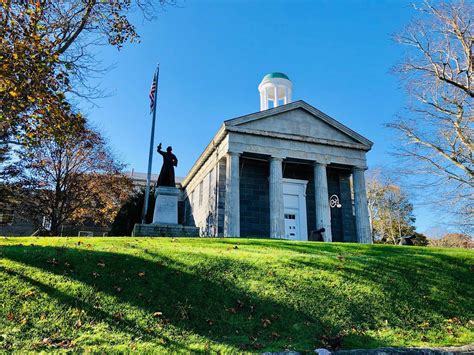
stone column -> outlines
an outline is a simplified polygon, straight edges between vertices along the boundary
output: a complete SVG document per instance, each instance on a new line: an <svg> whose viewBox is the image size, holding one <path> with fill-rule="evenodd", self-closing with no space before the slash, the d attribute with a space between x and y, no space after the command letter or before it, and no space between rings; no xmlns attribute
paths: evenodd
<svg viewBox="0 0 474 355"><path fill-rule="evenodd" d="M269 108L268 103L268 88L265 88L264 91L264 110L267 110Z"/></svg>
<svg viewBox="0 0 474 355"><path fill-rule="evenodd" d="M225 207L224 230L224 237L240 237L240 194L239 157L239 153L228 152L226 157L227 161L226 166L226 188Z"/></svg>
<svg viewBox="0 0 474 355"><path fill-rule="evenodd" d="M354 196L355 218L356 230L357 242L360 243L372 244L368 211L368 207L366 191L364 172L364 168L354 167L353 170L353 182Z"/></svg>
<svg viewBox="0 0 474 355"><path fill-rule="evenodd" d="M278 86L275 85L274 88L274 97L275 95L274 107L278 107L279 106L278 101Z"/></svg>
<svg viewBox="0 0 474 355"><path fill-rule="evenodd" d="M270 214L270 238L283 238L285 233L284 228L284 213L283 190L282 158L272 157L270 159L269 190Z"/></svg>
<svg viewBox="0 0 474 355"><path fill-rule="evenodd" d="M327 183L326 164L316 162L314 165L314 174L315 194L316 216L316 229L325 228L325 232L323 233L324 241L327 242L332 242L331 221L329 203L328 187Z"/></svg>

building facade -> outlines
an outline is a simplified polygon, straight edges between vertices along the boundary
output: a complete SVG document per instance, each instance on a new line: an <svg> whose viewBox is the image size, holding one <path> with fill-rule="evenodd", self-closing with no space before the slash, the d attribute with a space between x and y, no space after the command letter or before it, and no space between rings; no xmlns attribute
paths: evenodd
<svg viewBox="0 0 474 355"><path fill-rule="evenodd" d="M367 167L366 154L372 147L372 142L303 101L291 102L292 84L286 74L273 73L265 76L259 86L261 111L252 114L225 121L219 130L181 183L183 193L180 222L186 225L198 226L202 236L255 237L300 240L313 240L320 234L325 241L371 243L371 239L364 174Z"/></svg>

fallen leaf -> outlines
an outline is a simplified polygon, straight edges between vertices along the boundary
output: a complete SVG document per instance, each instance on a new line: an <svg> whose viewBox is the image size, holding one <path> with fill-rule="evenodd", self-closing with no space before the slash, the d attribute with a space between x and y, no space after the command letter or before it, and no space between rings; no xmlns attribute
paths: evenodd
<svg viewBox="0 0 474 355"><path fill-rule="evenodd" d="M74 326L76 326L74 327L78 329L82 327L82 323L80 319L79 319L75 322Z"/></svg>
<svg viewBox="0 0 474 355"><path fill-rule="evenodd" d="M155 317L161 317L162 316L162 312L154 312L153 315Z"/></svg>
<svg viewBox="0 0 474 355"><path fill-rule="evenodd" d="M97 262L97 266L101 267L105 267L105 263L101 262L99 262L98 264Z"/></svg>
<svg viewBox="0 0 474 355"><path fill-rule="evenodd" d="M74 346L70 340L64 340L59 343L57 343L57 345L65 349L70 348Z"/></svg>
<svg viewBox="0 0 474 355"><path fill-rule="evenodd" d="M120 320L123 319L123 315L124 317L123 313L119 312L118 312L114 314L113 317Z"/></svg>
<svg viewBox="0 0 474 355"><path fill-rule="evenodd" d="M31 297L35 295L35 291L31 290L27 292L24 296L26 298L27 298Z"/></svg>
<svg viewBox="0 0 474 355"><path fill-rule="evenodd" d="M270 336L269 336L271 340L276 340L280 338L280 334L276 332L272 332Z"/></svg>
<svg viewBox="0 0 474 355"><path fill-rule="evenodd" d="M145 272L139 272L138 275L140 277L144 277L145 276Z"/></svg>

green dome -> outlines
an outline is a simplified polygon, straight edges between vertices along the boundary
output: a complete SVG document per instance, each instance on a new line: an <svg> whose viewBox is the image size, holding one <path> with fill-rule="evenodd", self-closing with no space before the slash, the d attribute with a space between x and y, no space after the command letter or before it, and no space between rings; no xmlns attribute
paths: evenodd
<svg viewBox="0 0 474 355"><path fill-rule="evenodd" d="M290 80L288 76L286 74L279 72L272 72L274 73L270 73L264 76L262 81L265 80L275 78L281 78L285 79Z"/></svg>

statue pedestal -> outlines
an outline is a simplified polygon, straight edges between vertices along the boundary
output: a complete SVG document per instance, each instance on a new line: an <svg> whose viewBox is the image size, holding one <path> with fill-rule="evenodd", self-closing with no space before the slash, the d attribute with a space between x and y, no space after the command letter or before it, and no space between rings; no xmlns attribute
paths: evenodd
<svg viewBox="0 0 474 355"><path fill-rule="evenodd" d="M155 195L155 205L153 219L153 224L178 224L178 197L180 192L178 188L172 187L168 187L160 186L156 188Z"/></svg>
<svg viewBox="0 0 474 355"><path fill-rule="evenodd" d="M161 186L156 188L155 197L155 206L153 218L153 222L150 224L135 224L132 234L132 236L139 236L172 237L199 237L199 228L190 226L178 225L178 197L181 191L177 188L171 187L163 187Z"/></svg>

